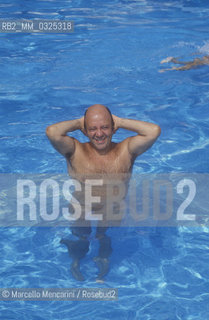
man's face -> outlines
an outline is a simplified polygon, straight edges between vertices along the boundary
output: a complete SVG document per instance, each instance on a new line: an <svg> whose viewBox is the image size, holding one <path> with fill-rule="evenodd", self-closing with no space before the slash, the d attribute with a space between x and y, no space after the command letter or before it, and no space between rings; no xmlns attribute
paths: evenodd
<svg viewBox="0 0 209 320"><path fill-rule="evenodd" d="M99 151L103 151L107 150L110 145L113 133L113 130L111 118L110 114L105 110L103 110L99 112L87 112L86 119L86 133L92 145Z"/></svg>

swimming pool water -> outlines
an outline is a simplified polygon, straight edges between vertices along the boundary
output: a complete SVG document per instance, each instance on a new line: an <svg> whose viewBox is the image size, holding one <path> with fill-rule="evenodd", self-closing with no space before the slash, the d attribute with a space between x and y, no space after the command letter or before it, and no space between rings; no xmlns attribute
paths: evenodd
<svg viewBox="0 0 209 320"><path fill-rule="evenodd" d="M208 99L209 67L183 72L171 72L159 73L161 60L169 56L189 60L209 53L208 22L209 4L205 1L131 1L127 0L103 1L14 1L3 0L0 5L0 18L21 19L49 19L74 20L76 30L71 34L0 34L0 66L1 70L0 91L0 118L2 124L0 130L0 173L66 173L65 161L50 145L45 135L45 127L52 123L81 116L88 106L95 103L106 104L117 116L135 118L158 123L162 129L162 134L156 144L147 152L138 158L134 167L134 173L152 173L187 172L208 173L209 126ZM97 270L92 260L98 245L93 236L90 251L81 266L87 280L82 285L73 280L69 272L70 260L66 251L59 243L61 238L70 236L68 228L1 228L1 287L59 287L114 287L119 289L119 297L117 302L96 301L92 302L0 302L1 319L11 320L15 319L95 319L184 320L206 320L209 316L208 228L113 228L108 232L112 239L113 251L111 259L111 269L103 286L94 282ZM117 142L131 134L121 129L113 138ZM75 136L84 142L82 134L76 131Z"/></svg>

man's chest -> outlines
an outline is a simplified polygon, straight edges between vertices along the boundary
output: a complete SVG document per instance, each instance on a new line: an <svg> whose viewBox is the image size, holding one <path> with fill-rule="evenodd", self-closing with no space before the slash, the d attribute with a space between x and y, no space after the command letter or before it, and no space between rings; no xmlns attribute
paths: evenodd
<svg viewBox="0 0 209 320"><path fill-rule="evenodd" d="M92 153L87 154L80 152L79 152L74 155L73 159L71 159L70 164L71 168L74 173L83 174L93 174L97 173L106 174L115 174L126 173L130 172L132 164L131 159L129 154L124 152L113 152L107 155L103 156L98 156Z"/></svg>

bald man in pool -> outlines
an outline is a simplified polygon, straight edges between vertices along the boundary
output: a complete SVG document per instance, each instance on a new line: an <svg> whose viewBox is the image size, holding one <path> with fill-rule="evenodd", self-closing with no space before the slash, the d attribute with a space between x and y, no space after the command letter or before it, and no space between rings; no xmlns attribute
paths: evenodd
<svg viewBox="0 0 209 320"><path fill-rule="evenodd" d="M126 182L130 176L135 159L152 146L160 134L161 130L158 125L138 120L134 120L122 118L112 115L109 109L103 105L97 104L89 107L82 118L57 123L47 127L46 134L54 148L64 156L66 160L69 174L71 177L75 178L83 185L89 176L103 178L105 182L109 179L120 179ZM91 232L91 223L84 218L85 197L83 191L76 191L72 194L78 200L82 207L82 213L79 219L83 224L79 225L78 223L71 227L72 234L78 237L76 241L62 238L61 243L67 246L69 254L72 259L71 272L74 278L80 281L85 280L80 270L80 260L84 258L89 249L89 242L88 237ZM99 241L99 251L98 256L94 258L99 271L97 281L103 281L104 276L108 273L109 267L109 257L112 251L110 238L105 233L108 228L99 221L97 225L96 237ZM97 186L93 192L100 196L101 202L92 204L92 212L105 212L105 206L106 194L104 190L105 183L101 187ZM112 142L112 135L120 128L122 128L136 133L136 135L129 137L118 143ZM71 133L77 130L79 130L88 137L89 142L82 143L73 137L68 136L67 133ZM116 207L115 211L119 210Z"/></svg>

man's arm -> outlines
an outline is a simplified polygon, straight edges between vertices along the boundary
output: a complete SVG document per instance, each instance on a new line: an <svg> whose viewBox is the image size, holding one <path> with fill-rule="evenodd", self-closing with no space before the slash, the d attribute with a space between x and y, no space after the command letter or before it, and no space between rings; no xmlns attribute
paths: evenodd
<svg viewBox="0 0 209 320"><path fill-rule="evenodd" d="M117 117L113 115L114 124L115 124L114 130L116 131L118 128L122 128L128 130L133 131L137 133L137 135L129 138L127 139L129 152L133 155L136 156L140 155L153 145L153 144L157 139L161 132L161 130L159 126L155 124L138 120L134 120L122 118Z"/></svg>
<svg viewBox="0 0 209 320"><path fill-rule="evenodd" d="M71 132L79 129L84 132L84 122L83 117L79 119L78 119L60 122L49 126L46 129L46 134L54 148L63 155L66 156L66 155L71 157L75 150L75 139L67 135L68 132Z"/></svg>

